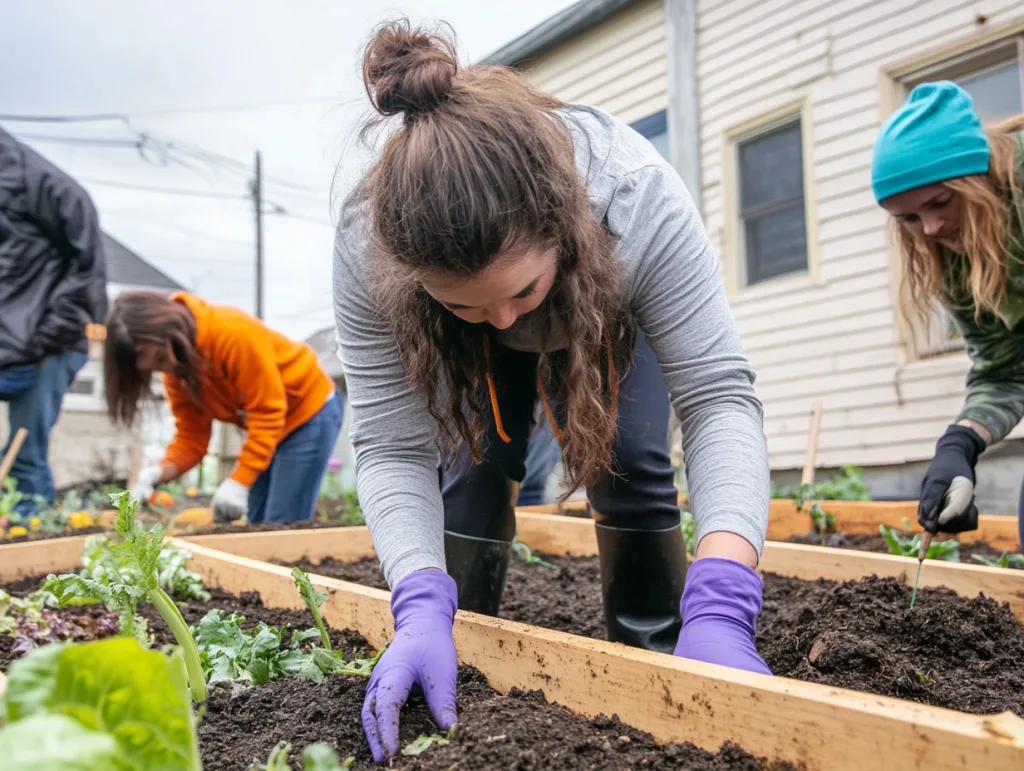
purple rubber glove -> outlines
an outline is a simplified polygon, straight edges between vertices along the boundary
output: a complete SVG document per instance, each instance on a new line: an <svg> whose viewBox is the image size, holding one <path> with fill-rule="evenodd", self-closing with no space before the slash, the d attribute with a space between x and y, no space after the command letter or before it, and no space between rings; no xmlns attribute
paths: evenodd
<svg viewBox="0 0 1024 771"><path fill-rule="evenodd" d="M369 681L362 710L363 727L375 761L380 764L399 752L399 714L414 684L420 685L433 718L442 731L448 731L457 721L456 702L457 659L452 634L453 621L457 606L456 582L446 573L438 570L420 570L403 577L393 589L391 603L395 626L395 636L374 669Z"/></svg>
<svg viewBox="0 0 1024 771"><path fill-rule="evenodd" d="M674 653L679 656L766 674L772 674L767 665L757 652L754 639L757 619L762 607L763 582L756 571L744 564L727 558L706 557L694 561L688 569L680 609L683 625Z"/></svg>

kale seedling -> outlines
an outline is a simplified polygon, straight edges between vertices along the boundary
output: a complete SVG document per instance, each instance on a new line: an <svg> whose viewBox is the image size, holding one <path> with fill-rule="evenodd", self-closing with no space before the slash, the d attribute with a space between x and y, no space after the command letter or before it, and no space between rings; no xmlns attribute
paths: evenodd
<svg viewBox="0 0 1024 771"><path fill-rule="evenodd" d="M535 564L552 569L557 569L557 566L540 558L533 554L531 548L516 538L513 540L512 547L513 554L527 565Z"/></svg>
<svg viewBox="0 0 1024 771"><path fill-rule="evenodd" d="M110 497L119 512L114 527L122 542L105 541L104 548L110 554L99 559L106 567L103 581L75 574L48 577L43 589L53 594L60 605L81 605L102 602L110 609L119 611L119 625L121 634L132 637L148 647L149 639L145 622L137 613L138 604L147 599L154 605L170 629L182 651L192 696L198 703L206 699L206 686L199 654L186 622L175 604L160 585L159 576L160 555L163 548L164 530L159 525L148 531L136 520L137 503L126 490Z"/></svg>
<svg viewBox="0 0 1024 771"><path fill-rule="evenodd" d="M331 642L320 612L320 608L326 600L328 595L315 589L309 579L307 574L296 566L292 571L292 576L300 595L310 611L320 635L323 646L328 652L332 650Z"/></svg>
<svg viewBox="0 0 1024 771"><path fill-rule="evenodd" d="M1024 554L1019 553L1011 554L1005 550L1000 557L994 558L975 553L971 555L971 559L990 567L1018 569L1024 570Z"/></svg>

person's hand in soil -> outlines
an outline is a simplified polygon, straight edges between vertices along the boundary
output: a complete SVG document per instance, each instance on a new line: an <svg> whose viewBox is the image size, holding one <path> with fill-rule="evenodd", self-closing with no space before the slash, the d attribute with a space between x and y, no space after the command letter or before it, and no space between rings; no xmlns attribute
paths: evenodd
<svg viewBox="0 0 1024 771"><path fill-rule="evenodd" d="M211 501L211 505L213 518L216 523L229 523L245 517L248 511L249 488L229 477L227 477L217 488Z"/></svg>
<svg viewBox="0 0 1024 771"><path fill-rule="evenodd" d="M456 582L444 571L427 569L414 572L399 580L392 593L391 605L395 623L395 635L374 669L368 684L362 710L362 722L375 762L382 763L399 752L399 714L413 687L418 685L422 689L429 709L440 730L447 731L457 722L456 698L457 659L452 634L452 628L457 605Z"/></svg>
<svg viewBox="0 0 1024 771"><path fill-rule="evenodd" d="M683 624L674 653L678 656L770 675L771 671L758 653L755 643L756 622L761 610L763 587L761 578L753 568L733 559L712 556L696 559L688 568L680 608Z"/></svg>
<svg viewBox="0 0 1024 771"><path fill-rule="evenodd" d="M978 512L974 502L975 468L978 457L986 447L985 440L972 428L962 425L951 425L936 444L936 451L923 480L918 512L918 521L925 530L933 534L937 532L956 533L978 529Z"/></svg>

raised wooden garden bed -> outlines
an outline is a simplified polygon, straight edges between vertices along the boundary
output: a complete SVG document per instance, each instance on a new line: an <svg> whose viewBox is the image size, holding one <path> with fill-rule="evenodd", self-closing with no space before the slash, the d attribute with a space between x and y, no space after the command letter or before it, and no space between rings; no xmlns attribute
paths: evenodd
<svg viewBox="0 0 1024 771"><path fill-rule="evenodd" d="M547 698L588 717L615 712L623 722L650 733L659 742L689 741L714 752L725 742L735 742L754 755L801 764L809 771L864 769L866 762L892 768L962 769L1024 768L1024 721L1010 714L978 716L777 677L762 676L459 611L454 632L461 663L475 667L503 694L513 688L542 690ZM209 548L215 542L236 550L281 559L330 555L342 559L368 554L368 535L362 527L329 531L198 537L179 544L193 552L191 566L211 588L234 594L258 592L264 605L292 609L303 608L288 569ZM387 643L392 632L388 592L313 575L315 586L330 595L322 611L332 628L358 631L375 648ZM72 547L53 552L54 542L0 548L0 581L77 568L79 553ZM520 518L520 536L529 543L531 526L552 528L541 519ZM569 533L559 537L586 550L587 538Z"/></svg>
<svg viewBox="0 0 1024 771"><path fill-rule="evenodd" d="M834 517L836 531L857 534L878 535L879 525L883 524L900 529L908 519L913 528L917 530L917 501L860 501L822 500L821 507ZM978 529L961 535L962 540L982 541L999 550L1017 551L1020 547L1017 520L1016 516L981 514ZM771 499L769 510L768 540L782 541L810 532L811 526L806 504L803 511L798 511L792 499ZM542 514L557 514L561 512L579 514L586 509L586 502L568 502L560 507L556 504L521 507L517 511ZM685 495L680 495L680 504L685 506L687 500Z"/></svg>

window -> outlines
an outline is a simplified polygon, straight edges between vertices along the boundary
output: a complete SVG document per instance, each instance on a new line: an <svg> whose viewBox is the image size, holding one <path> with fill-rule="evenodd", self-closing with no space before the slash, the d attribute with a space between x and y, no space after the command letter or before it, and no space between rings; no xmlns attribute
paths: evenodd
<svg viewBox="0 0 1024 771"><path fill-rule="evenodd" d="M992 44L950 56L930 66L919 68L897 80L897 105L920 83L946 79L957 83L972 97L976 111L984 121L997 121L1024 112L1024 38L1012 36ZM926 328L921 328L920 322L912 321L910 331L918 357L926 358L963 349L963 341L958 330L940 303L936 302L932 316Z"/></svg>
<svg viewBox="0 0 1024 771"><path fill-rule="evenodd" d="M667 126L667 111L664 110L630 124L632 128L650 141L657 151L665 160L669 161L669 138Z"/></svg>
<svg viewBox="0 0 1024 771"><path fill-rule="evenodd" d="M773 278L807 270L807 235L803 179L804 175L801 122L797 120L738 143L736 148L738 176L740 242L745 285L749 286Z"/></svg>

